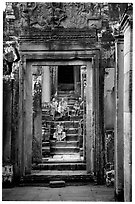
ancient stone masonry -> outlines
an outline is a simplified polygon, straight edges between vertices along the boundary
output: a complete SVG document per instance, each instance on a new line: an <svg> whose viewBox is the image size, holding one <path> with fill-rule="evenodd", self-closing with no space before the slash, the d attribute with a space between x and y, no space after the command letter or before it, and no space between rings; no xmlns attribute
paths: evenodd
<svg viewBox="0 0 135 204"><path fill-rule="evenodd" d="M71 160L75 158L80 162L84 162L83 167L89 173L95 175L99 184L104 183L105 151L104 122L104 77L106 72L106 68L114 68L115 63L115 58L114 39L113 35L116 31L114 26L115 22L110 22L109 10L112 16L112 7L117 14L118 8L106 3L81 3L34 2L16 2L14 3L8 3L4 17L4 40L6 45L4 53L4 61L5 73L12 73L15 63L18 69L16 74L17 80L13 85L16 89L13 94L14 96L13 104L9 103L9 107L15 106L18 101L17 110L13 107L13 112L14 126L12 135L10 130L11 124L11 120L8 125L9 129L4 129L7 141L4 140L4 158L10 157L13 162L15 176L21 177L32 173L32 168L46 169L51 167L42 164L58 157ZM66 97L68 110L64 116L61 112L53 115L51 107L53 98L59 103L63 100L61 99ZM125 89L124 95L129 97L129 101L125 100L125 116L128 109L130 113L127 117L131 117L131 102L132 92ZM132 69L127 73L125 69L125 78L129 81L128 88L131 89ZM4 118L8 118L6 114L7 108L7 100L4 94L5 106ZM77 110L80 96L83 103L81 110ZM58 140L59 135L66 137ZM15 44L11 42L19 42L19 46ZM64 168L71 168L66 164ZM63 127L61 132L57 129ZM127 134L125 134L125 140L127 140ZM57 167L52 165L51 169ZM11 96L8 91L9 99ZM70 165L75 168L74 164ZM126 54L125 56L125 64L126 62ZM16 61L20 60L20 64ZM9 133L5 132L9 130Z"/></svg>
<svg viewBox="0 0 135 204"><path fill-rule="evenodd" d="M123 122L124 127L123 131L124 135L124 200L127 201L132 201L132 81L133 59L132 60L133 54L133 10L131 5L128 9L121 22L121 30L123 31L124 35L124 77L124 81L123 100Z"/></svg>
<svg viewBox="0 0 135 204"><path fill-rule="evenodd" d="M42 69L41 70L40 67L33 73L33 91L32 89L33 95L33 142L32 147L33 149L32 154L33 152L32 158L32 162L41 162L41 155L40 136L42 127L41 123L42 117L42 99L41 95L42 91L41 79Z"/></svg>
<svg viewBox="0 0 135 204"><path fill-rule="evenodd" d="M13 178L12 182L14 180L18 173L18 145L17 147L18 141L18 134L19 102L19 63L20 59L18 39L14 36L14 19L15 21L14 11L12 7L12 3L7 3L7 8L6 12L4 16L4 31L3 35L4 39L3 50L4 50L3 55L3 95L3 148L3 166L9 166L13 169L14 175L13 173Z"/></svg>
<svg viewBox="0 0 135 204"><path fill-rule="evenodd" d="M34 2L30 3L23 3L21 4L22 8L24 21L31 27L42 29L47 28L45 27L53 28L57 27L72 28L81 28L88 27L89 25L89 19L95 17L93 18L97 18L100 17L99 8L97 7L94 8L91 3L55 3L57 2L49 3L43 3ZM99 21L97 25L95 25L95 23L93 20L94 23L90 26L95 26L99 25ZM96 8L97 12L96 14L95 10Z"/></svg>
<svg viewBox="0 0 135 204"><path fill-rule="evenodd" d="M116 59L115 82L115 122L114 126L115 134L115 144L114 142L115 148L115 157L114 155L115 161L115 193L118 200L124 200L124 188L123 190L124 184L124 172L123 174L124 168L124 156L123 158L124 152L124 139L123 135L124 133L123 126L124 128L123 119L123 102L124 86L123 88L124 80L124 73L123 69L124 63L124 37L123 35L120 35L116 36Z"/></svg>

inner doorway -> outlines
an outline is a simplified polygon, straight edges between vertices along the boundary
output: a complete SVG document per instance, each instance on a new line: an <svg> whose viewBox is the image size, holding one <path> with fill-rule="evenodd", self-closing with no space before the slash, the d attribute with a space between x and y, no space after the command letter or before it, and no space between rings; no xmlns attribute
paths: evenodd
<svg viewBox="0 0 135 204"><path fill-rule="evenodd" d="M81 96L81 92L76 90L79 90L78 86L80 83L80 78L81 66L61 65L57 67L41 66L36 66L32 69L33 75L32 79L33 95L33 158L33 164L40 157L43 161L47 161L51 162L56 160L63 161L80 161L84 160L85 154L84 146L85 130L85 124L83 124L85 114L85 100L82 101ZM52 81L54 76L57 79L58 89L57 95L52 95L51 88ZM58 109L63 99L67 100L66 101L66 108L67 109L60 113ZM57 111L54 112L53 101L54 97L57 103ZM61 138L58 137L61 136Z"/></svg>
<svg viewBox="0 0 135 204"><path fill-rule="evenodd" d="M74 67L72 65L68 65L66 66L58 66L58 91L73 91L74 89Z"/></svg>

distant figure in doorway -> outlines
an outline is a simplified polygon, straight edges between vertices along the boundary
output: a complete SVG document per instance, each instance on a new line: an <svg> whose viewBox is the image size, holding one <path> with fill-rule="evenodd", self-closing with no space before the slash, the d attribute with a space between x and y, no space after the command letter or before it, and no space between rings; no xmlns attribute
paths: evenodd
<svg viewBox="0 0 135 204"><path fill-rule="evenodd" d="M67 99L65 98L61 98L63 99L59 102L58 111L59 112L61 117L65 116L67 112L68 114L69 111L68 104L67 103Z"/></svg>
<svg viewBox="0 0 135 204"><path fill-rule="evenodd" d="M81 97L79 97L78 101L76 101L73 107L74 110L73 113L74 116L78 116L80 113L80 112L83 108L83 103L84 103Z"/></svg>
<svg viewBox="0 0 135 204"><path fill-rule="evenodd" d="M79 103L80 109L83 109L83 106L84 102L80 96L79 99Z"/></svg>
<svg viewBox="0 0 135 204"><path fill-rule="evenodd" d="M74 116L78 116L80 108L79 102L77 101L76 101L73 107L74 111L73 114Z"/></svg>

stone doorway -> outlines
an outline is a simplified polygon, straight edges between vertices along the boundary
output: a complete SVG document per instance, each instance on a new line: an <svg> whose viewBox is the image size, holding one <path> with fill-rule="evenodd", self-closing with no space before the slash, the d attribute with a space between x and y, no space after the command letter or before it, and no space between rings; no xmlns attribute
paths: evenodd
<svg viewBox="0 0 135 204"><path fill-rule="evenodd" d="M85 144L84 142L86 137L85 128L86 124L82 123L85 119L86 113L85 114L86 108L85 99L81 99L81 92L77 91L82 89L80 86L79 90L77 82L81 86L80 77L81 70L81 66L66 66L62 65L58 67L58 78L56 73L58 88L57 96L52 94L51 90L52 80L51 73L53 73L56 67L50 66L36 66L32 68L32 81L33 105L33 162L37 161L38 159L44 161L44 160L53 161L59 160L68 161L79 161L84 160L85 154L84 148ZM54 97L57 102L58 109L63 98L66 98L67 109L61 114L57 109L54 116L53 113L54 109L52 107ZM65 138L58 139L56 135L61 128L61 134L65 134ZM76 87L76 90L73 88Z"/></svg>
<svg viewBox="0 0 135 204"><path fill-rule="evenodd" d="M37 121L40 121L40 125L42 124L42 115L43 117L42 110L43 112L42 105L43 105L45 113L51 100L51 86L50 88L51 82L51 77L50 75L52 67L58 68L56 67L61 66L72 65L78 69L79 71L78 67L81 67L81 82L84 82L85 85L83 95L82 92L83 88L81 85L81 94L86 97L86 115L84 114L86 118L85 122L86 126L85 133L86 137L84 137L85 141L83 142L84 148L83 146L84 154L84 161L86 161L86 166L87 172L93 171L93 139L89 138L91 134L94 138L94 132L93 128L94 128L92 120L93 116L93 112L90 110L93 110L93 89L94 91L93 82L94 84L93 77L93 71L94 71L91 59L87 60L86 59L82 60L74 59L76 60L58 60L54 59L53 61L41 59L39 60L37 55L37 60L33 60L33 55L31 61L31 55L26 57L28 60L24 63L26 71L23 76L24 84L19 86L24 90L21 101L24 111L25 109L25 117L22 117L23 122L23 126L21 126L20 133L23 133L23 128L25 131L23 136L25 144L24 148L22 152L24 154L24 158L26 158L24 162L25 166L27 167L25 171L26 173L31 172L32 166L32 162L33 152L37 153L36 154L36 163L42 162L42 126L39 130L38 125L39 123L35 122L38 131L34 130L35 134L34 143L38 151L34 151L33 150L33 124L34 126L32 105L33 101L32 96L32 82L33 72L36 72L38 69L39 76L41 73L41 82L42 80L42 76L45 80L43 86L45 87L42 91L42 95L41 100L38 99L40 105L39 108L39 113ZM43 96L45 96L45 104L42 100ZM49 114L44 117L50 117L50 114ZM71 123L76 126L75 122ZM48 132L46 129L46 135ZM70 153L70 147L69 150Z"/></svg>

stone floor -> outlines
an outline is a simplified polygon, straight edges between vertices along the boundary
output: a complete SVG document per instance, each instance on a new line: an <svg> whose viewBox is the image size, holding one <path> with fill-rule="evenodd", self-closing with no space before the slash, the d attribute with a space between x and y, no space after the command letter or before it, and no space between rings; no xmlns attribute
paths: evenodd
<svg viewBox="0 0 135 204"><path fill-rule="evenodd" d="M109 187L96 185L89 184L83 185L78 184L78 185L67 186L59 188L43 187L21 187L7 188L3 189L2 194L2 200L5 201L91 201L114 202L114 191L113 187Z"/></svg>

